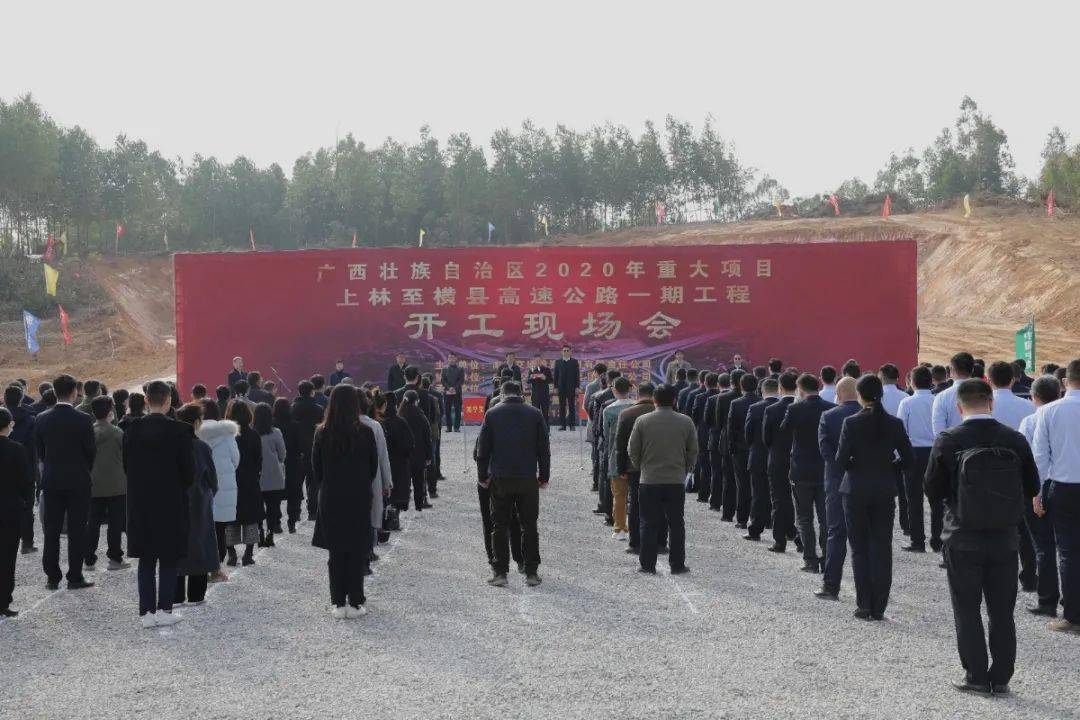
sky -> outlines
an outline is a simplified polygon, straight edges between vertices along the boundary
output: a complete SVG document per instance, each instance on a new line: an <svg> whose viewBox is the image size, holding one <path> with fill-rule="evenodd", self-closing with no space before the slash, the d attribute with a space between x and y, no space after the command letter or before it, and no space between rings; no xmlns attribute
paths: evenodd
<svg viewBox="0 0 1080 720"><path fill-rule="evenodd" d="M968 2L964 1L727 3L723 2L467 2L252 2L9 2L3 11L4 39L0 46L0 97L9 100L28 91L61 126L80 125L107 146L118 133L143 140L169 157L246 155L260 165L278 162L288 173L296 157L350 134L372 146L389 136L412 141L426 122L439 139L464 130L486 147L493 129L519 126L525 118L552 129L558 122L579 130L608 121L640 131L645 120L673 115L700 126L709 114L744 163L776 178L796 196L828 191L854 175L870 183L893 151L925 147L956 115L966 93L1006 131L1019 174L1037 176L1045 136L1056 123L1080 139L1080 94L1071 89L1080 3Z"/></svg>

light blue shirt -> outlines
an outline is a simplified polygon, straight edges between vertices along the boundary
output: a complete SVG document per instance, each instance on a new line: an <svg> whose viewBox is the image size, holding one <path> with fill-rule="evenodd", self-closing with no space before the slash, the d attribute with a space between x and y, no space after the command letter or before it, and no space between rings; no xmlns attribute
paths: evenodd
<svg viewBox="0 0 1080 720"><path fill-rule="evenodd" d="M896 415L903 423L913 447L932 447L935 439L932 423L932 413L934 401L934 397L930 389L916 389L913 395L907 396L900 402Z"/></svg>
<svg viewBox="0 0 1080 720"><path fill-rule="evenodd" d="M836 404L836 389L835 384L831 385L825 383L818 394L821 398L831 403Z"/></svg>
<svg viewBox="0 0 1080 720"><path fill-rule="evenodd" d="M894 384L885 384L883 387L883 393L882 404L885 410L891 415L896 416L901 402L905 399L909 397L905 392L901 390Z"/></svg>
<svg viewBox="0 0 1080 720"><path fill-rule="evenodd" d="M1038 418L1038 413L1034 412L1023 419L1020 424L1019 431L1023 434L1030 445L1032 444L1036 427L1036 422Z"/></svg>
<svg viewBox="0 0 1080 720"><path fill-rule="evenodd" d="M1080 390L1069 389L1063 398L1046 405L1038 410L1032 449L1041 479L1070 484L1080 483Z"/></svg>
<svg viewBox="0 0 1080 720"><path fill-rule="evenodd" d="M993 393L993 405L992 414L995 419L1014 430L1019 430L1022 420L1035 412L1035 406L1030 400L1020 397L1012 392L1009 388L1002 389L994 388Z"/></svg>
<svg viewBox="0 0 1080 720"><path fill-rule="evenodd" d="M959 425L963 421L957 406L957 391L962 380L957 379L951 386L934 396L934 401L932 413L932 427L935 437L943 431Z"/></svg>

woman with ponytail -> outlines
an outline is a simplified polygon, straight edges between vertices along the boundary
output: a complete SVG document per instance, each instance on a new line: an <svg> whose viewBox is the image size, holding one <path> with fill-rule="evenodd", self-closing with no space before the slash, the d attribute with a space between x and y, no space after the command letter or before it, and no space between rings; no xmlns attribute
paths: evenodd
<svg viewBox="0 0 1080 720"><path fill-rule="evenodd" d="M911 472L914 465L911 444L901 421L888 413L882 404L883 386L877 375L865 374L858 381L856 387L862 411L844 420L835 461L845 474L839 489L842 494L851 552L857 604L854 617L865 620L882 620L888 603L892 577L892 542L895 511L897 455L904 472Z"/></svg>

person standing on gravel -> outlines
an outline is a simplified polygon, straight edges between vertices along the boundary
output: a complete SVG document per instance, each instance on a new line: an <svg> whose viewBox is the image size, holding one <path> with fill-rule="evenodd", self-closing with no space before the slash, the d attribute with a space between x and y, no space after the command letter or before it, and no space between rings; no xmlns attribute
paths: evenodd
<svg viewBox="0 0 1080 720"><path fill-rule="evenodd" d="M515 381L503 383L499 404L488 410L480 430L476 451L479 485L490 488L491 510L493 524L492 541L495 558L493 575L487 583L496 587L506 587L510 556L509 527L512 513L516 510L522 533L523 562L527 586L537 586L542 581L537 573L540 560L537 524L539 508L539 489L547 487L550 473L550 446L546 422L539 410L523 402L521 386Z"/></svg>
<svg viewBox="0 0 1080 720"><path fill-rule="evenodd" d="M640 473L639 504L641 518L639 559L641 572L654 573L657 555L658 527L666 522L669 532L669 561L672 575L688 572L685 561L684 483L686 476L694 466L698 453L697 431L691 418L674 411L675 393L671 386L664 385L656 390L653 399L656 410L637 418L632 428L628 445L629 469Z"/></svg>

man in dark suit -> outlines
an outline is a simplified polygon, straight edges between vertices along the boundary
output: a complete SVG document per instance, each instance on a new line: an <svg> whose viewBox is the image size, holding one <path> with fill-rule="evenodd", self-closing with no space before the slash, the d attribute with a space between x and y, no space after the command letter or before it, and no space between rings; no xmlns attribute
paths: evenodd
<svg viewBox="0 0 1080 720"><path fill-rule="evenodd" d="M397 353L395 360L395 364L390 367L388 374L387 391L390 393L395 393L406 384L405 372L408 367L405 355L401 353Z"/></svg>
<svg viewBox="0 0 1080 720"><path fill-rule="evenodd" d="M714 411L716 426L719 430L718 437L719 470L714 469L714 484L710 498L710 508L721 511L721 520L727 522L734 520L736 514L737 498L737 486L733 459L731 455L730 439L726 433L731 404L742 396L741 381L746 372L742 370L735 370L730 373L730 388L717 395Z"/></svg>
<svg viewBox="0 0 1080 720"><path fill-rule="evenodd" d="M516 361L516 355L512 352L506 353L504 363L496 368L495 377L501 377L503 369L509 369L515 382L520 385L522 378L521 368Z"/></svg>
<svg viewBox="0 0 1080 720"><path fill-rule="evenodd" d="M693 405L697 395L706 391L706 380L708 372L703 370L698 372L696 382L692 382L689 387L684 390L685 395L678 399L682 406L679 411L689 416L692 415Z"/></svg>
<svg viewBox="0 0 1080 720"><path fill-rule="evenodd" d="M597 458L598 486L598 505L593 514L605 515L605 524L613 525L613 501L610 483L604 481L607 476L607 459L608 455L603 445L604 432L603 427L603 410L605 406L615 400L613 383L621 374L620 370L611 369L606 372L606 386L591 396L589 414L592 422L591 427L592 434L591 441Z"/></svg>
<svg viewBox="0 0 1080 720"><path fill-rule="evenodd" d="M464 386L466 375L464 368L460 366L458 356L450 351L447 358L447 363L441 372L441 384L444 390L446 432L460 432Z"/></svg>
<svg viewBox="0 0 1080 720"><path fill-rule="evenodd" d="M739 498L738 505L748 502L750 520L744 540L759 541L762 532L771 522L770 486L767 468L768 450L762 439L762 432L765 409L778 401L778 381L771 378L765 378L760 385L762 396L761 400L749 406L743 428L743 435L746 445L749 449L748 464L750 478L749 499Z"/></svg>
<svg viewBox="0 0 1080 720"><path fill-rule="evenodd" d="M550 466L550 448L546 423L537 410L524 404L521 395L521 387L514 381L502 385L500 402L489 410L481 427L476 449L479 486L490 488L491 510L493 524L492 541L495 558L492 578L487 581L491 586L504 587L509 583L507 577L510 557L509 526L512 514L516 510L522 533L523 564L528 587L539 585L541 581L537 571L540 560L538 533L539 489L548 487Z"/></svg>
<svg viewBox="0 0 1080 720"><path fill-rule="evenodd" d="M342 383L347 378L351 378L350 373L345 370L343 361L339 358L335 363L335 369L329 376L329 383L332 387Z"/></svg>
<svg viewBox="0 0 1080 720"><path fill-rule="evenodd" d="M705 412L709 399L720 393L719 380L720 376L716 373L707 373L705 383L705 390L694 396L690 414L696 428L698 445L698 462L699 482L697 483L698 501L704 503L709 502L709 495L712 484L712 464L708 443L710 427L713 419L706 420ZM730 383L730 378L725 375L725 379Z"/></svg>
<svg viewBox="0 0 1080 720"><path fill-rule="evenodd" d="M768 550L778 553L785 552L788 538L795 539L797 547L802 545L795 531L793 502L789 475L792 438L790 428L781 428L788 408L794 403L797 386L795 375L786 372L779 377L780 400L764 410L762 425L762 442L768 450L767 469L772 510L772 528L774 543Z"/></svg>
<svg viewBox="0 0 1080 720"><path fill-rule="evenodd" d="M430 422L439 422L439 415L436 402L428 391L422 387L422 377L418 368L409 365L405 370L405 384L394 392L399 407L405 394L409 390L415 390L420 398L418 406Z"/></svg>
<svg viewBox="0 0 1080 720"><path fill-rule="evenodd" d="M18 613L10 608L15 579L15 571L22 521L27 506L33 507L33 481L25 450L21 445L10 438L13 427L13 418L8 409L0 406L0 617L14 617Z"/></svg>
<svg viewBox="0 0 1080 720"><path fill-rule="evenodd" d="M571 355L571 348L568 344L562 346L560 358L556 360L554 367L554 378L555 388L559 398L559 408L560 430L565 432L570 424L576 427L578 423L577 410L577 394L580 384L580 366L578 360Z"/></svg>
<svg viewBox="0 0 1080 720"><path fill-rule="evenodd" d="M637 386L637 402L621 412L618 419L615 442L617 473L626 477L628 485L628 511L629 539L627 553L638 554L640 547L639 487L640 479L640 472L629 467L628 444L634 423L639 417L652 411L655 407L653 402L654 386L647 382ZM667 545L662 540L659 545Z"/></svg>
<svg viewBox="0 0 1080 720"><path fill-rule="evenodd" d="M52 382L58 400L56 406L37 417L35 438L37 454L45 466L41 481L44 528L44 546L42 561L49 589L56 590L63 575L59 563L59 541L65 518L67 522L68 561L67 589L81 589L94 585L84 579L82 569L86 548L85 536L91 495L91 472L96 452L92 417L75 409L72 404L76 394L76 380L68 375L61 375Z"/></svg>
<svg viewBox="0 0 1080 720"><path fill-rule="evenodd" d="M820 387L818 379L809 373L803 373L797 380L799 400L789 407L781 426L781 432L790 432L792 437L791 460L789 475L794 493L797 524L802 541L804 562L803 571L817 573L823 567L826 541L824 476L825 468L818 441L818 430L822 414L836 406L820 398L818 394ZM815 534L814 519L816 512L818 526ZM816 553L815 544L820 546L821 554Z"/></svg>
<svg viewBox="0 0 1080 720"><path fill-rule="evenodd" d="M687 378L688 368L679 368L675 373L675 381L672 387L676 393L677 397L689 384Z"/></svg>
<svg viewBox="0 0 1080 720"><path fill-rule="evenodd" d="M275 400L274 396L263 387L263 382L261 372L257 371L253 371L248 374L247 382L249 386L246 396L253 404L265 403L272 406Z"/></svg>
<svg viewBox="0 0 1080 720"><path fill-rule="evenodd" d="M740 379L741 395L731 401L724 433L724 437L735 477L735 488L734 497L732 501L737 528L748 529L751 505L751 477L749 467L749 454L750 450L745 433L746 420L750 407L762 399L757 393L758 381L752 374L746 373Z"/></svg>
<svg viewBox="0 0 1080 720"><path fill-rule="evenodd" d="M226 383L232 393L236 382L242 380L247 380L248 376L244 368L244 362L242 357L236 355L232 362L233 368L228 374Z"/></svg>
<svg viewBox="0 0 1080 720"><path fill-rule="evenodd" d="M551 387L554 382L552 371L545 365L542 357L536 356L528 371L528 376L532 406L538 408L545 419L545 423L549 423L551 402L550 395Z"/></svg>
<svg viewBox="0 0 1080 720"><path fill-rule="evenodd" d="M34 491L31 496L31 502L23 508L20 535L23 555L38 551L34 544L34 497L39 480L39 472L35 444L36 419L31 406L25 404L25 392L19 384L13 384L4 390L4 405L12 415L13 421L10 438L21 446L26 454L27 463L32 479Z"/></svg>
<svg viewBox="0 0 1080 720"><path fill-rule="evenodd" d="M298 384L298 396L292 403L292 418L297 423L299 447L302 454L299 467L302 475L299 483L289 491L287 502L288 531L294 534L296 525L300 518L300 508L306 486L308 500L307 504L309 520L314 520L314 509L316 500L313 496L316 490L314 476L310 458L316 427L323 421L325 410L313 398L314 388L311 382L305 380Z"/></svg>
<svg viewBox="0 0 1080 720"><path fill-rule="evenodd" d="M844 475L835 461L844 420L860 411L861 407L857 399L855 379L844 376L835 386L837 405L822 414L818 430L818 443L820 452L825 464L825 513L827 534L822 586L814 595L822 599L838 599L847 547L847 534L842 495L839 490Z"/></svg>
<svg viewBox="0 0 1080 720"><path fill-rule="evenodd" d="M149 413L126 431L123 443L123 464L127 479L128 555L139 559L138 576L139 611L141 625L146 628L176 624L181 618L171 612L178 573L178 562L187 555L189 523L188 492L195 478L194 437L191 426L166 416L170 403L169 385L162 381L153 381L147 386L146 397Z"/></svg>
<svg viewBox="0 0 1080 720"><path fill-rule="evenodd" d="M930 501L943 500L945 507L944 553L957 633L958 650L966 676L952 685L965 692L1006 694L1015 667L1016 643L1014 612L1017 595L1018 554L1017 518L1009 517L1013 498L1018 519L1040 490L1039 474L1032 452L1024 436L992 418L993 391L983 380L963 380L956 393L963 422L940 433L935 440L926 473L925 492ZM992 481L995 492L969 495L960 491L962 475L965 484ZM989 622L989 653L993 662L989 664L980 606L985 597ZM997 523L978 522L992 516L1001 521ZM1010 474L1014 485L1006 489Z"/></svg>
<svg viewBox="0 0 1080 720"><path fill-rule="evenodd" d="M717 401L729 397L732 390L732 379L730 373L718 373L717 393L713 394L707 393L703 417L703 421L707 432L704 445L699 442L699 447L703 448L708 461L708 498L711 510L719 510L721 505L718 496L722 494L724 477L723 473L725 461L723 454L723 446L722 437L724 426L717 411Z"/></svg>

